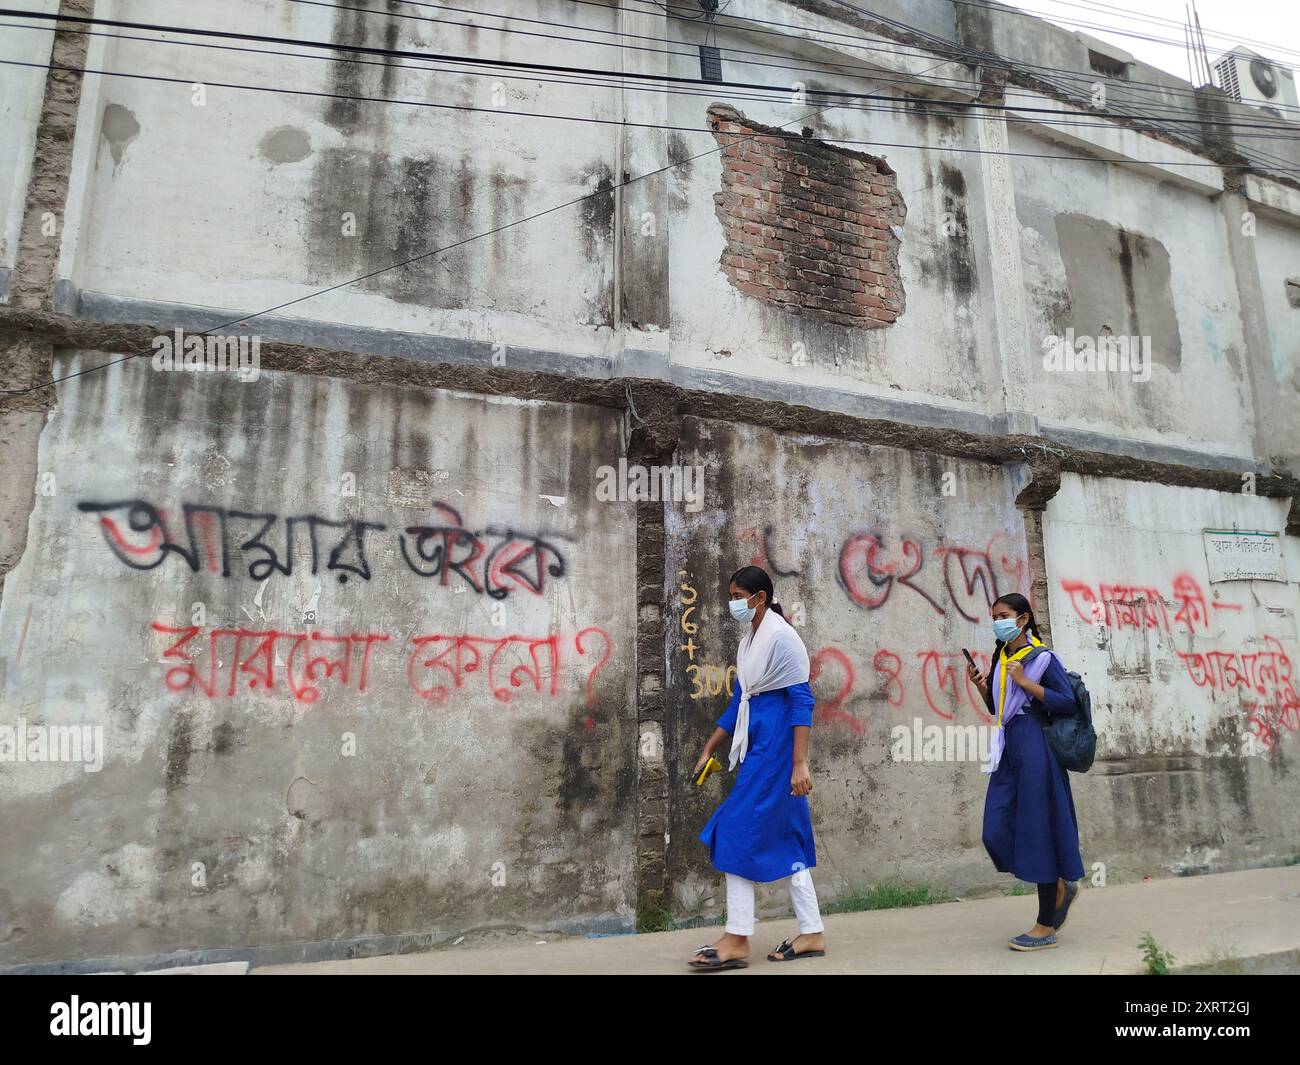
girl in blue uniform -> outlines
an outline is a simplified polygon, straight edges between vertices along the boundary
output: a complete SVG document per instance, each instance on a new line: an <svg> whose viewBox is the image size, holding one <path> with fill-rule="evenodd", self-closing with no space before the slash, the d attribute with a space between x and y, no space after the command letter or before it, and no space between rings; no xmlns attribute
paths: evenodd
<svg viewBox="0 0 1300 1065"><path fill-rule="evenodd" d="M1068 775L1051 750L1039 719L1044 715L1073 713L1075 703L1073 691L1057 656L1042 646L1033 612L1024 596L1014 593L997 598L991 609L996 640L991 673L987 678L972 666L968 669L998 726L993 735L986 772L991 772L984 813L983 842L997 870L1038 886L1038 917L1031 930L1008 941L1010 948L1023 952L1057 947L1057 932L1063 927L1083 874L1076 815Z"/></svg>
<svg viewBox="0 0 1300 1065"><path fill-rule="evenodd" d="M730 614L748 628L737 652L737 685L731 700L698 760L693 775L698 776L716 749L729 742L731 770L739 767L733 788L703 829L700 839L709 846L714 867L725 874L727 897L726 933L716 942L697 951L690 964L697 969L745 968L754 926L755 883L787 879L801 934L770 951L768 960L781 961L825 955L822 921L809 871L817 862L807 795L812 789L807 752L815 702L809 684L809 659L803 644L773 599L773 585L766 571L751 565L736 572L730 581Z"/></svg>

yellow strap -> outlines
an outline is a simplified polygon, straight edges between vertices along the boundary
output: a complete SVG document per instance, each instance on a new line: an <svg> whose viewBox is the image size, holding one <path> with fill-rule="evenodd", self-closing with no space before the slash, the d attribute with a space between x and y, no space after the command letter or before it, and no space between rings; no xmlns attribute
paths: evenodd
<svg viewBox="0 0 1300 1065"><path fill-rule="evenodd" d="M1003 727L1002 717L1006 694L1007 675L1006 664L1023 658L1035 647L1044 646L1032 633L1028 633L1030 645L1008 657L1004 645L1000 652L999 662L1001 666L997 728Z"/></svg>

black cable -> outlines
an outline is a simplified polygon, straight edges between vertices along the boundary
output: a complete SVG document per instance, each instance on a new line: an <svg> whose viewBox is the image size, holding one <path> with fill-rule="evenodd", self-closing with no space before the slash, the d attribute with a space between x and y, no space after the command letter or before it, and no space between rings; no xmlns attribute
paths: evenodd
<svg viewBox="0 0 1300 1065"><path fill-rule="evenodd" d="M1069 15L1039 14L1002 6L995 7L982 0L950 0L953 4L984 9L999 13L1032 17L1068 26L1113 33L1118 35L1181 48L1186 48L1185 41L1136 32L1102 22L1089 21ZM1300 55L1297 51L1272 43L1241 37L1202 27L1203 33L1212 38L1216 37L1245 44L1254 44L1294 55ZM1097 10L1059 0L1048 0L1064 7L1095 14ZM1152 16L1130 15L1135 20L1153 21ZM1183 25L1172 20L1159 20L1173 27Z"/></svg>
<svg viewBox="0 0 1300 1065"><path fill-rule="evenodd" d="M735 143L763 136L771 136L770 131L746 135L730 135L728 140L700 153L668 164L657 169L595 191L445 246L317 291L208 329L193 335L206 337L215 331L227 329L378 275L451 250L599 196L611 195L615 190L721 151ZM21 389L2 389L0 394L25 394L54 386L69 379L105 369L151 353L152 347L147 351L141 351L107 363L58 378L48 383ZM832 104L773 128L780 129L795 122L805 122L838 105ZM48 69L56 69L51 63Z"/></svg>
<svg viewBox="0 0 1300 1065"><path fill-rule="evenodd" d="M381 60L347 59L331 56L194 41L173 40L87 29L68 29L63 32L150 44L283 57L322 62L357 64L418 72L472 76L493 76L509 80L525 80L546 85L562 85L646 91L697 98L752 101L768 103L787 103L790 90L779 90L779 97L719 91L729 84L711 82L699 87L669 88L660 86L624 85L619 81L590 79L577 80L524 74L494 73L490 75L480 70L461 70L451 67L393 65ZM944 100L921 106L910 102L901 106L865 107L856 102L837 105L844 110L891 114L909 114L923 109L925 114L938 118L956 118L973 121L1018 121L1017 116L990 113L960 114L943 110ZM1115 128L1114 120L1092 121L1072 119L1058 119L1052 123L1052 128ZM4 26L41 32L58 32L53 27L0 23ZM1280 135L1239 133L1238 137L1269 140L1290 138ZM672 127L678 130L701 131L698 127ZM491 113L502 113L498 108L482 109ZM382 99L358 97L384 103ZM507 112L516 115L532 114L523 112ZM616 78L618 73L614 72L608 77Z"/></svg>
<svg viewBox="0 0 1300 1065"><path fill-rule="evenodd" d="M752 26L759 25L775 26L800 31L796 33L785 33L778 30L759 30L746 28L744 32L774 36L803 43L828 44L820 37L809 36L808 29L791 24L729 13L726 18L733 23L746 23ZM847 42L836 42L842 47L860 48L867 51L884 52L893 55L929 59L929 53L906 51L897 46L890 49L882 48L879 43L866 43L868 39L851 33L827 30L818 30L813 32L827 36L848 38ZM518 16L504 14L497 12L485 12L430 3L425 0L397 0L401 5L464 12L509 20L518 20ZM1132 80L1126 80L1125 84L1131 86L1151 86L1163 93L1196 98L1196 90L1189 87L1188 91L1177 90L1163 83ZM1096 79L1094 75L1062 68L1039 65L1017 60L1021 68L1042 70L1066 76L1076 76L1091 81ZM608 10L608 4L602 0L569 0L575 4ZM1009 13L1045 21L1049 20L1018 9L999 8L1000 13ZM746 50L724 49L742 54L753 54L782 59L779 53L750 52ZM630 0L659 8L667 12L671 9L653 0ZM670 14L666 17L685 22L694 22L699 20ZM589 32L616 33L623 35L621 31L611 31L592 29ZM413 17L390 11L390 16L401 18ZM333 7L338 5L317 0L325 6ZM545 22L549 20L527 20Z"/></svg>
<svg viewBox="0 0 1300 1065"><path fill-rule="evenodd" d="M658 42L662 39L642 34L632 34L625 31L582 26L569 23L560 23L545 19L535 19L495 12L485 12L416 0L399 0L403 5L415 7L497 18L510 22L523 22L637 40L652 40ZM571 37L561 34L546 34L497 26L475 26L478 30L540 37L590 45L645 51L657 54L678 55L694 59L694 51L682 52L636 45L627 45L617 41L607 41ZM461 27L465 25L455 21L356 6L323 0L286 0L286 2L375 15L386 18L396 18L437 23ZM911 79L892 79L859 65L852 69L866 70L866 73L842 75L878 83L914 84ZM809 73L825 73L822 69L792 66L788 64L747 61L749 65ZM753 55L768 58L784 58L781 54L726 47L721 47L721 51L730 55ZM931 58L927 53L902 53L875 45L857 44L849 46L890 54L902 54ZM972 79L953 79L942 78L930 80L963 87L967 91L978 86ZM1091 82L1096 80L1095 75L1086 75L1079 72L1068 72L1058 68L1042 68L1080 77ZM711 20L705 33L716 41L716 23ZM776 34L784 38L804 42L817 39L785 34ZM824 61L823 66L829 68L846 68L849 64ZM1159 108L1184 114L1186 108ZM1125 85L1154 84L1125 81ZM590 2L590 0L576 0L576 2ZM1019 94L1007 93L1012 98Z"/></svg>
<svg viewBox="0 0 1300 1065"><path fill-rule="evenodd" d="M974 64L989 63L1009 71L1014 71L1013 61L999 54L961 44L894 19L871 12L845 0L830 0L841 7L902 32L932 43L935 52L952 54ZM1157 131L1178 139L1180 134L1160 125L1151 116L1112 107L1108 109L1137 123L1150 123ZM1287 165L1291 161L1255 148L1254 157L1268 163L1277 165L1260 168L1278 171L1289 171L1296 168ZM1070 93L1047 78L1043 79L1067 97ZM1249 161L1248 146L1244 146L1236 153ZM1165 117L1164 122L1180 122L1184 120Z"/></svg>
<svg viewBox="0 0 1300 1065"><path fill-rule="evenodd" d="M517 111L501 108L441 103L392 97L370 96L206 80L201 83L209 87L263 92L275 94L390 104L481 113L494 115L648 129L667 132L712 133L707 127L701 127L630 121L623 118L600 118ZM0 59L0 65L18 66L183 85L194 85L194 79L128 72L69 67L26 61ZM948 153L1055 160L1108 165L1120 161L1081 154L1046 154L943 146L941 150ZM836 144L875 147L888 147L925 150L933 146L908 142L891 142L869 139L837 139ZM1126 161L1154 166L1223 168L1223 164L1210 161L1190 162L1125 157ZM837 103L822 109L837 108L853 109L853 105ZM1237 167L1240 171L1258 169L1250 167ZM1300 172L1300 166L1289 168Z"/></svg>
<svg viewBox="0 0 1300 1065"><path fill-rule="evenodd" d="M628 79L657 84L668 83L709 87L721 84L736 88L789 95L790 87L746 82L712 82L699 78L631 71L612 71L563 65L489 59L333 42L325 42L231 31L199 29L87 17L36 13L0 8L0 16L38 19L51 22L71 22L84 25L100 25L162 33L181 33L191 36L253 41L261 43L301 46L335 52L339 51L427 62L455 62L490 68L517 69L543 73L577 74L582 76ZM850 100L867 98L907 104L919 110L925 110L915 96L880 96L874 93L858 93L841 90L820 88L814 91L820 96ZM1005 104L961 100L942 102L944 107L1003 112ZM1078 116L1078 109L1049 108L1018 106L1014 109L1019 113ZM1205 120L1189 118L1168 120L1196 125ZM1247 127L1276 130L1272 124Z"/></svg>

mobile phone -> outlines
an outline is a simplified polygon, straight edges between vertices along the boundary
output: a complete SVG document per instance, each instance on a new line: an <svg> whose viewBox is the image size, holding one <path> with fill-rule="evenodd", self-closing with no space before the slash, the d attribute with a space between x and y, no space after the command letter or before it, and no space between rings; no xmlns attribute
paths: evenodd
<svg viewBox="0 0 1300 1065"><path fill-rule="evenodd" d="M962 652L969 664L978 674L979 670L970 653L967 649L963 647Z"/></svg>
<svg viewBox="0 0 1300 1065"><path fill-rule="evenodd" d="M722 769L722 765L714 758L711 755L699 776L695 780L696 785L702 785L711 773Z"/></svg>

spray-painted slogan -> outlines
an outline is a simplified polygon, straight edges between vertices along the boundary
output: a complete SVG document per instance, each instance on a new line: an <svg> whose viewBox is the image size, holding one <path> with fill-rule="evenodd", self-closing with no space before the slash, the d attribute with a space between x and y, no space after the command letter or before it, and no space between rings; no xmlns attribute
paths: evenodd
<svg viewBox="0 0 1300 1065"><path fill-rule="evenodd" d="M502 704L529 692L554 698L568 682L582 692L588 707L596 703L595 681L612 654L613 642L604 628L588 626L569 639L557 635L433 633L412 636L405 647L387 632L340 633L175 626L154 622L150 628L164 639L162 658L170 666L163 678L168 689L209 698L233 697L244 690L265 693L284 692L303 705L316 703L327 686L367 693L374 668L388 668L389 646L405 655L405 676L410 691L425 702L440 705L473 682L481 683ZM563 669L566 655L574 656L577 672Z"/></svg>
<svg viewBox="0 0 1300 1065"><path fill-rule="evenodd" d="M565 558L552 538L508 528L467 529L457 510L443 503L434 503L432 523L407 526L396 533L385 524L361 520L334 520L314 514L287 516L191 503L182 504L179 516L140 498L111 502L81 501L78 510L97 515L104 541L115 556L134 570L152 570L174 557L193 572L205 571L225 579L242 572L255 581L293 573L295 564L315 575L324 570L345 584L352 578L369 582L373 574L366 547L378 536L395 534L405 568L417 576L436 580L443 588L454 583L499 600L517 592L542 596L548 579L565 576Z"/></svg>
<svg viewBox="0 0 1300 1065"><path fill-rule="evenodd" d="M81 501L78 510L98 517L99 531L112 554L131 570L150 571L169 562L218 579L245 576L256 581L298 573L333 574L341 584L376 576L366 551L381 537L395 537L398 550L384 552L386 557L400 556L403 571L456 591L469 590L499 600L516 593L542 597L550 583L566 576L566 559L552 536L504 527L468 528L456 508L435 502L429 523L391 529L384 523L359 519L336 520L316 514L287 515L190 503L172 511L140 498L107 502ZM589 707L596 702L596 678L611 657L614 644L605 629L591 625L567 637L553 630L537 636L522 633L428 632L407 637L386 632L336 632L153 623L150 629L160 640L166 689L210 699L235 696L243 692L288 694L296 704L313 705L330 687L366 694L376 671L400 669L410 694L437 706L478 683L500 704L528 693L555 698L567 689L580 692Z"/></svg>

